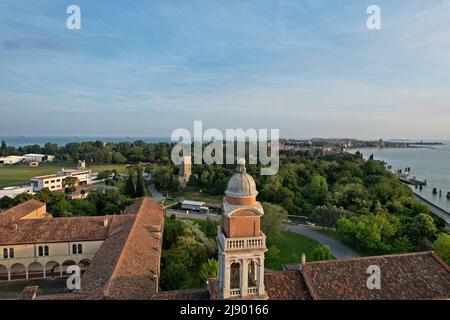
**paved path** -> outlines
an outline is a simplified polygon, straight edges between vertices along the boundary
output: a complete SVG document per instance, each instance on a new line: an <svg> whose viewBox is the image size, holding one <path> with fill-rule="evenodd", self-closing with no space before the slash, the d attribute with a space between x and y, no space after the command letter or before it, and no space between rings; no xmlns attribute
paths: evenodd
<svg viewBox="0 0 450 320"><path fill-rule="evenodd" d="M148 189L149 189L150 193L151 192L154 199L159 202L166 199L160 192L156 190L155 185L151 184Z"/></svg>
<svg viewBox="0 0 450 320"><path fill-rule="evenodd" d="M221 216L219 215L213 214L209 214L189 213L184 212L186 211L178 210L166 209L166 216L170 216L173 214L177 217L175 218L184 219L205 220L208 218L212 219L210 220L220 221Z"/></svg>
<svg viewBox="0 0 450 320"><path fill-rule="evenodd" d="M300 234L304 235L330 247L333 256L337 259L354 258L359 256L358 254L348 247L341 242L323 233L314 230L307 226L301 225L286 225L286 230Z"/></svg>
<svg viewBox="0 0 450 320"><path fill-rule="evenodd" d="M440 208L421 196L417 194L414 191L414 195L417 200L423 203L429 207L433 214L440 217L446 221L446 229L450 229L450 214L441 208Z"/></svg>

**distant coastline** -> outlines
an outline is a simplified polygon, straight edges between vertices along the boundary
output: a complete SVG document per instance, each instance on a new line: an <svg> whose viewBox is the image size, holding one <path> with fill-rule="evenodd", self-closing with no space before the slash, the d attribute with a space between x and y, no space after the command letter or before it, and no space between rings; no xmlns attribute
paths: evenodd
<svg viewBox="0 0 450 320"><path fill-rule="evenodd" d="M0 141L4 140L8 146L21 147L29 145L33 145L37 144L43 147L47 143L54 143L60 146L64 146L68 143L87 142L93 142L98 141L114 143L121 142L131 142L140 140L149 143L170 142L170 137L144 136L0 136Z"/></svg>

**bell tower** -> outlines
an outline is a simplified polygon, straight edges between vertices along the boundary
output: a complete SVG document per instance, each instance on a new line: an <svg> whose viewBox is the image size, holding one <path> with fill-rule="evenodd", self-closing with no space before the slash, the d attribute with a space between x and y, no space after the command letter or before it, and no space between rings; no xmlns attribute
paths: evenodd
<svg viewBox="0 0 450 320"><path fill-rule="evenodd" d="M239 159L236 172L229 180L223 201L223 214L221 224L218 230L219 270L218 278L219 282L219 294L221 299L235 298L252 299L267 299L264 284L264 254L266 250L266 238L260 229L260 220L264 213L262 206L256 199L257 194L255 180L246 172L245 159Z"/></svg>

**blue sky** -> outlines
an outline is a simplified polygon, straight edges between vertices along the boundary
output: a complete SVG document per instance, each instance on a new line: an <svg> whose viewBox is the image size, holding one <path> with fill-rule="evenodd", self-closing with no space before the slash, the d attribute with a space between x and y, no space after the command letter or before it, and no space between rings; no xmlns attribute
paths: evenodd
<svg viewBox="0 0 450 320"><path fill-rule="evenodd" d="M450 1L311 0L249 1L245 0L135 1L33 1L1 0L0 5L0 135L136 135L169 136L176 127L192 130L194 120L202 120L204 128L278 128L282 137L423 138L427 139L450 138ZM381 7L382 31L369 31L366 27L366 8L373 3ZM66 25L66 9L71 3L80 6L82 18L81 30L67 30Z"/></svg>

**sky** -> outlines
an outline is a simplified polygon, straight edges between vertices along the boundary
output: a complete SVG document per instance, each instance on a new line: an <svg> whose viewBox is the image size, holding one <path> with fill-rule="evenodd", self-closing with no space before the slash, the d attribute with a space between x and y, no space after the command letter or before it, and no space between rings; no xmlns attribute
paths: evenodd
<svg viewBox="0 0 450 320"><path fill-rule="evenodd" d="M402 0L398 1L366 0L219 0L124 1L82 0L61 1L47 0L1 0L0 5L0 135L91 135L170 136L174 129L185 128L192 132L195 119L203 122L203 128L245 128L279 129L281 137L318 137L450 139L450 0ZM66 27L67 7L74 4L81 8L81 30L70 30ZM381 10L381 30L369 30L366 25L368 5L378 5Z"/></svg>

